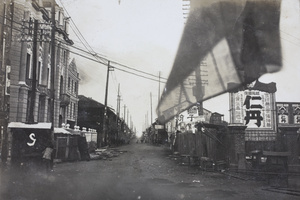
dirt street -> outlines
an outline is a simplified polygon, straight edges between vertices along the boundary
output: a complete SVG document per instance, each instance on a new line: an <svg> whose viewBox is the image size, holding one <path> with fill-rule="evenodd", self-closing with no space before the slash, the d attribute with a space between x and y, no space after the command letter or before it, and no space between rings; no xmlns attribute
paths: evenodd
<svg viewBox="0 0 300 200"><path fill-rule="evenodd" d="M116 199L127 200L142 199L147 200L214 199L257 199L287 200L296 199L298 197L262 190L267 186L265 182L238 179L218 173L201 171L199 168L180 165L178 161L170 158L169 153L165 147L151 145L131 142L131 144L119 147L115 150L119 151L119 156L110 158L105 160L98 160L74 162L56 164L53 172L48 173L32 171L26 174L18 172L11 173L2 169L0 176L1 180L0 199L7 200L11 199L16 200L97 200L112 200Z"/></svg>

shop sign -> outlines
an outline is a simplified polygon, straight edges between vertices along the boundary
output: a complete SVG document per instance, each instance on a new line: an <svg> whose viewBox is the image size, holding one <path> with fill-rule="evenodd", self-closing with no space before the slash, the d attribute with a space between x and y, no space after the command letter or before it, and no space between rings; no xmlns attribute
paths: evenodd
<svg viewBox="0 0 300 200"><path fill-rule="evenodd" d="M236 93L232 93L233 97L232 98L232 113L231 111L233 123L241 123L247 126L247 129L261 130L263 129L270 130L274 129L274 118L272 112L275 108L274 101L274 94L257 90L246 90L244 91L240 91Z"/></svg>
<svg viewBox="0 0 300 200"><path fill-rule="evenodd" d="M300 103L281 102L279 102L276 104L277 108L277 119L279 124L282 125L288 125L286 124L295 125L300 125Z"/></svg>

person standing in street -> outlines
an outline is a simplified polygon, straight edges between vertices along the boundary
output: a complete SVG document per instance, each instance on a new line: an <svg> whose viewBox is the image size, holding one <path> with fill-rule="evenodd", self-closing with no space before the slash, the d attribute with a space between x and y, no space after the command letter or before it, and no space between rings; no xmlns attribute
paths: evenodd
<svg viewBox="0 0 300 200"><path fill-rule="evenodd" d="M48 146L48 148L47 146L43 152L43 158L42 156L44 163L45 163L47 172L50 171L54 170L53 169L52 158L53 149L53 145L52 144Z"/></svg>

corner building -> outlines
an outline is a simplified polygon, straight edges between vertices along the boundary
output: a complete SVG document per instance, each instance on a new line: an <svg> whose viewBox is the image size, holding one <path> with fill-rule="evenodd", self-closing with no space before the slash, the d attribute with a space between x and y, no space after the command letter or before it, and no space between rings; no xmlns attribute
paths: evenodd
<svg viewBox="0 0 300 200"><path fill-rule="evenodd" d="M34 108L34 122L51 122L51 82L54 81L54 127L58 127L70 120L76 124L76 115L78 104L78 99L77 95L78 91L79 73L78 75L75 60L70 64L70 57L69 46L74 43L68 38L68 30L69 22L62 9L55 2L55 18L56 22L55 41L55 71L51 72L51 48L50 35L43 37L41 30L46 31L45 23L51 22L51 10L52 0L6 0L7 7L10 7L10 15L6 15L8 23L6 28L11 36L10 45L6 45L6 50L7 54L5 64L11 66L10 81L9 110L9 122L28 122L30 105L31 101L33 68L33 43L28 36L26 42L21 40L28 35L28 30L23 28L22 25L29 27L29 23L37 19L40 24L38 30L37 53L37 69L36 73L37 77L36 92ZM69 76L71 77L72 91L70 92ZM54 80L51 80L51 73L54 73Z"/></svg>

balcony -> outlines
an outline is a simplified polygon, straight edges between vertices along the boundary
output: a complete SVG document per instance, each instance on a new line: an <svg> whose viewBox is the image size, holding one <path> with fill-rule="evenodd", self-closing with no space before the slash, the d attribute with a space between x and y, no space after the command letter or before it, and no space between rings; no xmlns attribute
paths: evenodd
<svg viewBox="0 0 300 200"><path fill-rule="evenodd" d="M47 88L47 86L38 85L38 90L42 96L43 95L50 97L50 89Z"/></svg>
<svg viewBox="0 0 300 200"><path fill-rule="evenodd" d="M68 106L70 103L70 95L66 94L61 94L60 97L60 106Z"/></svg>

